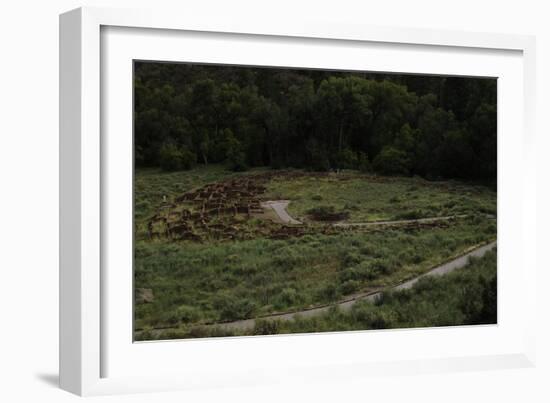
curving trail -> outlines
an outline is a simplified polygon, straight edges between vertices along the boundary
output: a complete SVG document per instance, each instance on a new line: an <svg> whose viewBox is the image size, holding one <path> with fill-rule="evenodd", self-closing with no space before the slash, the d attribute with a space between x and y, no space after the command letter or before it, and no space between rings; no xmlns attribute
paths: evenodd
<svg viewBox="0 0 550 403"><path fill-rule="evenodd" d="M355 223L346 223L342 222L333 224L334 226L339 227L347 228L352 227L365 227L385 225L389 226L394 225L416 223L432 223L440 221L446 221L461 218L467 217L466 213L465 214L457 215L437 217L433 217L413 219L395 220L376 221Z"/></svg>
<svg viewBox="0 0 550 403"><path fill-rule="evenodd" d="M334 304L329 304L299 311L268 315L260 317L229 322L207 324L203 325L209 327L214 326L227 329L242 330L254 329L256 320L293 320L296 315L305 318L315 316L329 311L332 307L336 306L345 311L349 310L358 301L362 300L373 301L381 295L384 290L375 290L369 292L361 293L350 296L346 299ZM393 290L400 290L412 288L421 278L428 276L433 276L442 275L463 267L467 265L470 257L482 257L486 253L496 247L498 242L494 241L490 243L476 248L458 257L440 265L421 275L405 282L389 288ZM387 226L419 222L420 223L427 223L450 220L465 217L468 215L456 215L450 216L400 220L377 221L358 223L337 223L331 224L337 227L354 227ZM263 201L261 204L264 209L270 209L274 211L282 223L293 225L301 225L303 223L291 217L286 210L290 200ZM173 327L166 327L152 330L163 332L161 330L175 328ZM490 218L496 218L491 215Z"/></svg>
<svg viewBox="0 0 550 403"><path fill-rule="evenodd" d="M272 209L278 216L282 223L287 224L298 225L303 223L291 217L286 210L286 208L290 201L288 200L278 200L276 201L270 201L262 202L261 205L263 208Z"/></svg>
<svg viewBox="0 0 550 403"><path fill-rule="evenodd" d="M373 301L381 295L383 290L354 295L336 304L327 305L295 312L276 314L263 317L209 325L210 326L219 326L228 329L248 330L254 328L256 319L269 320L292 320L296 314L302 317L309 317L321 314L330 310L333 306L337 306L341 309L345 311L349 310L356 301L363 300ZM393 290L402 290L411 288L422 278L428 276L437 276L446 274L467 265L470 257L481 257L497 246L497 241L492 242L479 247L463 255L438 266L419 276L391 288Z"/></svg>
<svg viewBox="0 0 550 403"><path fill-rule="evenodd" d="M360 227L390 226L395 225L417 223L433 223L441 221L447 221L459 218L463 218L469 216L466 214L459 214L461 215L456 215L437 217L431 217L414 219L392 220L348 223L344 222L340 222L332 224L335 227L345 228ZM278 217L281 223L286 224L297 225L304 224L290 216L286 209L290 201L288 200L277 200L275 201L270 201L262 202L261 205L264 209L270 209L274 211Z"/></svg>

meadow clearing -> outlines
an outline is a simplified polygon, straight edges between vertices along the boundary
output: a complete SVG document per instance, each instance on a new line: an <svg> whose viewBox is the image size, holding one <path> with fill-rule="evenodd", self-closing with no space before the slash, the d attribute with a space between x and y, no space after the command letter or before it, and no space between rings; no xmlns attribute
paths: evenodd
<svg viewBox="0 0 550 403"><path fill-rule="evenodd" d="M422 281L411 290L388 293L377 303L358 302L349 313L334 310L319 317L282 322L257 320L254 330L226 330L222 324L241 319L260 318L276 313L294 312L318 306L334 304L351 295L385 289L415 277L466 251L496 239L496 192L485 186L456 181L430 181L417 177L385 177L348 170L320 174L301 170L252 169L246 172L232 172L213 164L186 171L166 172L156 169L137 169L135 176L135 236L134 277L136 290L135 333L136 340L304 332L478 323L490 321L491 285L496 273L496 252L472 262L471 268L436 279ZM274 200L288 200L287 212L302 224L288 225L262 203ZM464 286L476 294L463 293ZM380 225L369 225L380 221L387 222ZM434 302L436 295L442 304Z"/></svg>

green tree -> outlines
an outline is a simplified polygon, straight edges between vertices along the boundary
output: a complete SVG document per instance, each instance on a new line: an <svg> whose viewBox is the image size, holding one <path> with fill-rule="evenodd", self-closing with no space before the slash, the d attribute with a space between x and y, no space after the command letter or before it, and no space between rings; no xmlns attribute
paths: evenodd
<svg viewBox="0 0 550 403"><path fill-rule="evenodd" d="M354 141L350 138L354 132L361 132L365 133L365 127L372 115L371 109L372 97L369 91L369 81L356 77L352 76L343 78L331 77L326 80L322 81L317 92L316 104L317 114L319 117L319 126L324 134L324 138L330 149L334 150L335 155L340 152L346 145L348 141Z"/></svg>
<svg viewBox="0 0 550 403"><path fill-rule="evenodd" d="M410 172L410 160L405 151L397 149L392 146L385 146L382 150L376 157L373 162L373 168L374 170L383 174L394 175L408 175Z"/></svg>
<svg viewBox="0 0 550 403"><path fill-rule="evenodd" d="M159 159L160 165L163 170L169 171L188 170L192 168L196 161L196 155L190 151L187 147L183 146L179 147L173 144L165 144L160 148Z"/></svg>
<svg viewBox="0 0 550 403"><path fill-rule="evenodd" d="M166 163L167 155L178 154L162 148L169 144L188 151L204 164L226 162L239 170L247 166L299 167L318 170L352 167L367 171L375 164L378 171L406 172L430 178L451 177L496 182L497 128L496 80L488 79L351 72L136 62L134 80L134 137L136 166L172 166ZM227 139L225 129L231 130L231 139Z"/></svg>
<svg viewBox="0 0 550 403"><path fill-rule="evenodd" d="M233 171L244 171L248 169L245 158L245 154L243 150L241 142L235 137L230 129L224 129L226 159L226 161L229 169Z"/></svg>
<svg viewBox="0 0 550 403"><path fill-rule="evenodd" d="M471 177L475 161L475 154L469 142L468 135L466 130L456 129L445 132L438 148L434 152L434 158L437 162L437 171L440 175L445 177L466 178Z"/></svg>
<svg viewBox="0 0 550 403"><path fill-rule="evenodd" d="M372 112L366 129L364 132L363 148L372 160L386 145L393 143L394 136L405 123L409 123L413 121L418 99L416 95L407 91L406 87L387 80L381 81L373 81L367 83L367 91L371 98L371 103L370 108Z"/></svg>
<svg viewBox="0 0 550 403"><path fill-rule="evenodd" d="M330 162L327 153L319 144L315 138L311 138L307 144L306 150L309 164L308 165L312 170L321 172L330 170Z"/></svg>
<svg viewBox="0 0 550 403"><path fill-rule="evenodd" d="M358 168L359 162L358 155L349 148L345 148L340 151L337 155L337 167L341 169L353 169Z"/></svg>

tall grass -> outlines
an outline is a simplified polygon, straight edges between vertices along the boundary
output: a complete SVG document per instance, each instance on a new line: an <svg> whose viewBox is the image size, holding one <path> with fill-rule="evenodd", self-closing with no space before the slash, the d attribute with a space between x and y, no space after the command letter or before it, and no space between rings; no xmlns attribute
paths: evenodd
<svg viewBox="0 0 550 403"><path fill-rule="evenodd" d="M140 338L145 339L157 338L162 339L196 337L278 334L381 329L449 326L458 325L497 324L497 288L496 249L481 258L475 258L465 267L446 275L437 277L424 277L410 289L387 292L376 302L359 301L346 311L334 308L321 315L305 318L298 315L291 321L273 320L257 320L254 328L245 330L226 329L221 326L199 326L183 327L163 332L139 334Z"/></svg>
<svg viewBox="0 0 550 403"><path fill-rule="evenodd" d="M136 305L136 323L138 328L170 326L188 323L207 323L248 318L276 312L285 312L333 302L349 294L395 284L418 275L469 247L494 238L493 222L487 219L480 223L465 219L451 227L407 232L396 230L374 233L344 233L333 235L311 235L283 240L260 239L236 242L223 242L202 244L189 242L174 243L137 241L135 251L135 287L152 289L155 297L153 303ZM193 307L197 314L191 315L183 307Z"/></svg>
<svg viewBox="0 0 550 403"><path fill-rule="evenodd" d="M311 218L311 211L332 209L343 214L349 214L349 222L360 222L386 220L410 219L468 214L496 214L496 192L484 186L477 186L456 182L429 182L420 178L374 178L351 171L324 177L297 177L289 179L275 178L268 186L267 197L292 200L288 208L291 214L297 218L306 221Z"/></svg>
<svg viewBox="0 0 550 403"><path fill-rule="evenodd" d="M496 193L485 188L450 182L434 184L414 178L373 179L353 172L325 177L293 177L283 181L276 178L268 187L266 198L290 199L289 211L298 217L309 209L321 206L334 206L335 210L348 212L352 221L445 215L468 213L468 217L456 220L447 228L407 230L389 229L372 232L348 231L330 235L315 234L281 240L258 238L252 240L198 243L186 241L150 240L145 236L147 221L162 205L189 190L236 175L220 166L210 166L184 172L167 173L152 169L137 170L135 180L135 209L136 239L134 255L134 286L153 290L154 302L135 305L135 321L137 330L172 327L176 329L193 329L194 334L212 331L196 330L207 324L250 318L278 312L287 312L335 302L351 294L381 288L407 280L477 244L496 238L496 223L485 215L496 209ZM258 332L268 332L270 324ZM247 225L256 225L254 220L248 220ZM227 334L226 330L219 330L218 334Z"/></svg>

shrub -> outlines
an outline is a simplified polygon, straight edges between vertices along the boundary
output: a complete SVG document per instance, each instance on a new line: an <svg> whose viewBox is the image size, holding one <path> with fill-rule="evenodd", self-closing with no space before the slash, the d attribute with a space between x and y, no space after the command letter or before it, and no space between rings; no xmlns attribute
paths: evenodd
<svg viewBox="0 0 550 403"><path fill-rule="evenodd" d="M325 285L321 288L319 292L319 295L323 300L328 301L334 301L338 298L339 294L338 290L335 284L330 283Z"/></svg>
<svg viewBox="0 0 550 403"><path fill-rule="evenodd" d="M442 207L449 208L449 209L455 207L457 204L458 203L454 200L451 200L446 202L442 205L444 206Z"/></svg>
<svg viewBox="0 0 550 403"><path fill-rule="evenodd" d="M353 293L359 289L359 282L354 280L348 280L344 282L339 286L339 293L343 295L348 295Z"/></svg>
<svg viewBox="0 0 550 403"><path fill-rule="evenodd" d="M354 267L350 267L341 272L340 277L342 282L344 282L352 280L356 281L373 280L383 275L388 274L392 271L390 267L383 261L378 259L371 261L364 261Z"/></svg>
<svg viewBox="0 0 550 403"><path fill-rule="evenodd" d="M357 162L357 169L362 172L369 172L373 169L367 155L363 152L359 152Z"/></svg>
<svg viewBox="0 0 550 403"><path fill-rule="evenodd" d="M341 260L343 268L344 267L348 267L356 265L361 262L362 258L363 259L362 255L352 250L343 253Z"/></svg>
<svg viewBox="0 0 550 403"><path fill-rule="evenodd" d="M185 305L180 305L176 310L176 316L180 322L187 323L195 321L201 317L201 311L196 308L191 306Z"/></svg>
<svg viewBox="0 0 550 403"><path fill-rule="evenodd" d="M223 129L223 135L225 138L224 144L226 157L226 162L230 170L237 172L245 171L249 168L246 163L246 156L242 145L240 141L234 136L233 132L229 129Z"/></svg>
<svg viewBox="0 0 550 403"><path fill-rule="evenodd" d="M196 162L196 155L190 151L187 147L183 146L179 147L174 144L164 144L159 151L159 160L161 169L167 171L190 170Z"/></svg>
<svg viewBox="0 0 550 403"><path fill-rule="evenodd" d="M254 327L253 334L256 335L266 335L277 334L279 329L279 322L274 320L267 320L263 319L265 320L257 320Z"/></svg>
<svg viewBox="0 0 550 403"><path fill-rule="evenodd" d="M344 209L347 210L356 211L360 210L360 208L357 204L353 203L347 203L344 205Z"/></svg>
<svg viewBox="0 0 550 403"><path fill-rule="evenodd" d="M337 157L336 156L338 168L343 169L353 169L357 167L358 163L358 157L351 149L347 148L338 152Z"/></svg>
<svg viewBox="0 0 550 403"><path fill-rule="evenodd" d="M396 203L400 202L400 198L397 196L392 196L389 200L390 203Z"/></svg>
<svg viewBox="0 0 550 403"><path fill-rule="evenodd" d="M284 308L295 305L300 298L297 292L294 288L284 288L281 292L277 297L273 305L278 309Z"/></svg>
<svg viewBox="0 0 550 403"><path fill-rule="evenodd" d="M214 308L219 312L219 316L222 321L229 321L250 318L253 314L256 308L255 304L251 300L238 298L231 295L225 294L219 294L213 302Z"/></svg>
<svg viewBox="0 0 550 403"><path fill-rule="evenodd" d="M240 151L236 151L236 152L230 154L227 159L228 168L233 171L236 172L241 172L245 171L249 168L248 167L245 160L245 156L244 152Z"/></svg>
<svg viewBox="0 0 550 403"><path fill-rule="evenodd" d="M345 219L349 217L349 212L337 212L334 206L318 206L307 210L307 214L309 214L314 220L323 221L337 221Z"/></svg>
<svg viewBox="0 0 550 403"><path fill-rule="evenodd" d="M368 329L384 329L394 327L394 322L396 322L396 314L391 310L382 308L384 307L374 305L367 302L361 301L353 305L351 314L354 319L364 325Z"/></svg>
<svg viewBox="0 0 550 403"><path fill-rule="evenodd" d="M391 146L385 146L375 158L373 162L373 169L378 172L389 175L408 175L410 168L410 161L406 152L395 148Z"/></svg>
<svg viewBox="0 0 550 403"><path fill-rule="evenodd" d="M408 220L419 219L423 217L423 213L419 210L410 210L412 211L408 211L397 214L394 217L395 220Z"/></svg>
<svg viewBox="0 0 550 403"><path fill-rule="evenodd" d="M135 336L136 341L141 341L154 340L154 335L152 331L152 328L149 327L140 332L136 333L136 338Z"/></svg>
<svg viewBox="0 0 550 403"><path fill-rule="evenodd" d="M181 322L180 321L178 314L175 309L170 311L164 312L161 316L159 323L165 323L171 325L177 325Z"/></svg>

